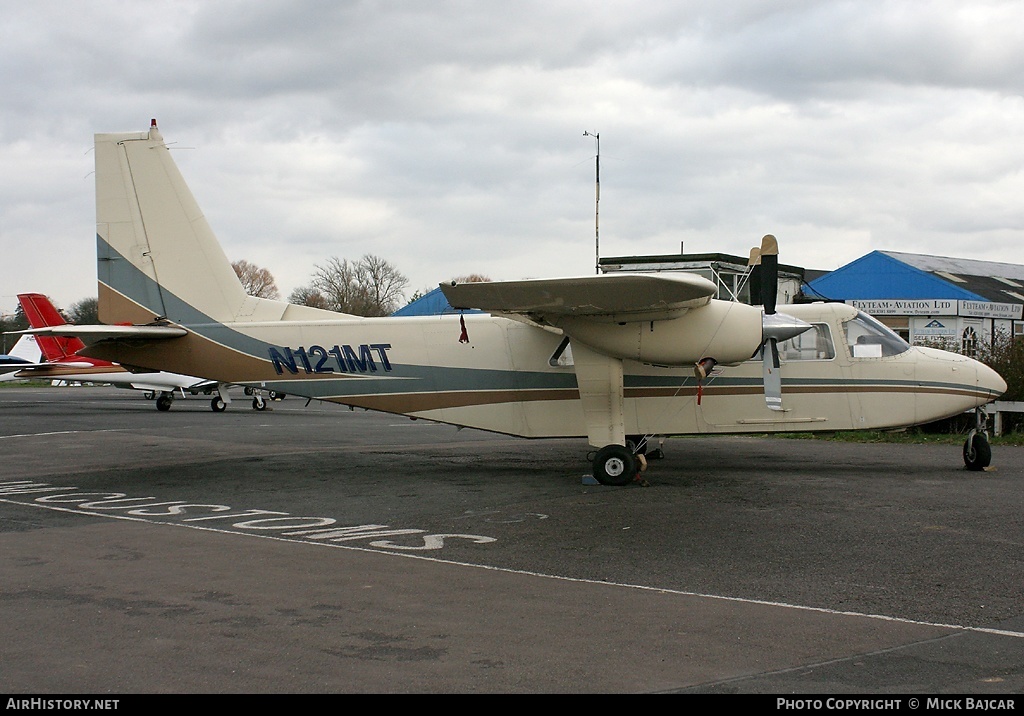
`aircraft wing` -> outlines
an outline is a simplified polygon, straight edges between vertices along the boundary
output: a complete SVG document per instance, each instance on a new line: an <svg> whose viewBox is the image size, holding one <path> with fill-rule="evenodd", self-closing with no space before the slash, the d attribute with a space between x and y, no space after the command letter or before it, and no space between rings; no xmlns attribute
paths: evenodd
<svg viewBox="0 0 1024 716"><path fill-rule="evenodd" d="M189 390L201 390L215 388L220 384L216 381L163 372L158 373L148 373L138 374L138 379L133 381L129 375L129 385L138 390L159 391L166 391L171 388L177 388Z"/></svg>
<svg viewBox="0 0 1024 716"><path fill-rule="evenodd" d="M493 282L440 283L441 290L454 308L468 309L475 308L493 313L523 315L539 323L547 323L545 317L573 316L618 321L645 321L677 318L691 309L706 305L718 291L713 282L697 275L660 273L641 274L617 273L583 277Z"/></svg>

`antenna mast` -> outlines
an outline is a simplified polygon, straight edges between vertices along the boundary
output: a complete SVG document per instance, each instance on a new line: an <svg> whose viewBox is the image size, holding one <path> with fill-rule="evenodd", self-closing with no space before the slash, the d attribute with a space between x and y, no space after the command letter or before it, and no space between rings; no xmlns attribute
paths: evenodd
<svg viewBox="0 0 1024 716"><path fill-rule="evenodd" d="M599 249L599 212L600 190L600 134L585 131L583 136L591 136L595 138L597 150L595 165L595 273L600 274Z"/></svg>

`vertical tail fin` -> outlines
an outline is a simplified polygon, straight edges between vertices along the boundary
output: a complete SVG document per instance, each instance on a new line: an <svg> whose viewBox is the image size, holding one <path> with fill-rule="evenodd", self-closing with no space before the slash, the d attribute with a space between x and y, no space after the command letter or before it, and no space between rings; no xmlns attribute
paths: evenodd
<svg viewBox="0 0 1024 716"><path fill-rule="evenodd" d="M45 295L34 293L18 294L19 301L31 328L41 328L65 325L67 322ZM36 342L43 357L46 361L55 361L65 359L73 356L84 347L84 343L79 339L75 337L47 336L41 335L36 337Z"/></svg>
<svg viewBox="0 0 1024 716"><path fill-rule="evenodd" d="M12 358L19 359L28 363L39 363L43 358L38 343L37 337L30 334L25 334L20 337L7 355Z"/></svg>
<svg viewBox="0 0 1024 716"><path fill-rule="evenodd" d="M186 184L153 120L149 132L95 134L98 287L99 317L105 323L149 323L161 317L183 323L235 320L249 299Z"/></svg>

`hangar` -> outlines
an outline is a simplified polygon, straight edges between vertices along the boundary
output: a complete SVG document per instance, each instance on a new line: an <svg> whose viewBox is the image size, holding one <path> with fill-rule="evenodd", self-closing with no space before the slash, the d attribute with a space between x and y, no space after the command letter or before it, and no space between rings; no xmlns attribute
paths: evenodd
<svg viewBox="0 0 1024 716"><path fill-rule="evenodd" d="M857 260L812 280L804 288L804 300L843 301L879 318L911 343L932 345L974 356L980 344L991 344L1000 335L1024 337L1024 266L1012 264L889 251L873 251Z"/></svg>

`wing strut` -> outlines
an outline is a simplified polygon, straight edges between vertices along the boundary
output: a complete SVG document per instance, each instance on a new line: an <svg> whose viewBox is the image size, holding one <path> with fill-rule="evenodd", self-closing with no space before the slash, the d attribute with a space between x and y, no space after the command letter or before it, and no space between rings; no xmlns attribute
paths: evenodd
<svg viewBox="0 0 1024 716"><path fill-rule="evenodd" d="M626 441L624 422L624 388L622 360L602 354L577 341L571 341L576 374L589 442L592 446L601 448L609 445L624 446Z"/></svg>

